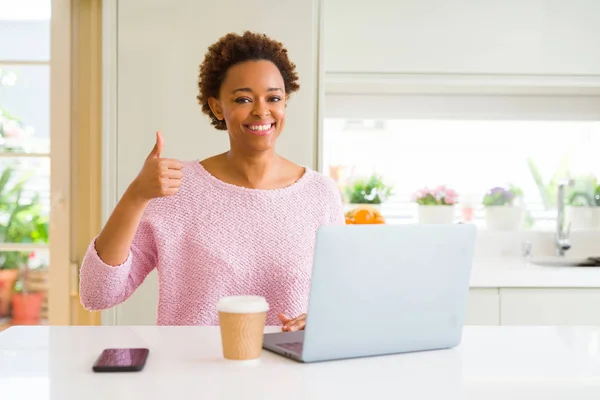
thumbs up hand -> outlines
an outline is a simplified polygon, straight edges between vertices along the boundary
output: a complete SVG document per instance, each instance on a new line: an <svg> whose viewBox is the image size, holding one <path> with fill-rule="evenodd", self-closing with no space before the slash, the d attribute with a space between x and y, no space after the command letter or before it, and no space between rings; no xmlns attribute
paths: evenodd
<svg viewBox="0 0 600 400"><path fill-rule="evenodd" d="M179 189L183 176L183 163L174 159L161 158L162 151L164 142L161 133L157 131L155 145L147 157L143 166L137 177L133 181L130 188L137 198L146 201L160 197L173 196Z"/></svg>

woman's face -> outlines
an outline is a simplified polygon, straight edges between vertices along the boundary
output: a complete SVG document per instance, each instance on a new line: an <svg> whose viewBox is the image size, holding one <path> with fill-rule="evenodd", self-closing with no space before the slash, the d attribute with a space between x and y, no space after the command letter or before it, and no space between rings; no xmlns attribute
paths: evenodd
<svg viewBox="0 0 600 400"><path fill-rule="evenodd" d="M260 152L273 149L276 141L285 125L285 109L286 97L283 77L278 69L272 62L262 60L258 61L249 61L235 65L229 69L220 89L219 99L211 98L208 103L216 117L225 120L230 137L232 147L254 152Z"/></svg>

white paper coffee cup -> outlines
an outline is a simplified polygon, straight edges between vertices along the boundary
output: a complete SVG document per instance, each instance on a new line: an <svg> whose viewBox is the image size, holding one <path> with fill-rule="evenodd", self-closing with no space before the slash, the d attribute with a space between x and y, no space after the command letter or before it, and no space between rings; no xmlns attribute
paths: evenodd
<svg viewBox="0 0 600 400"><path fill-rule="evenodd" d="M231 360L251 360L259 358L262 351L263 339L266 316L269 306L265 298L260 296L228 296L220 299L216 307L219 314L219 318L224 358Z"/></svg>

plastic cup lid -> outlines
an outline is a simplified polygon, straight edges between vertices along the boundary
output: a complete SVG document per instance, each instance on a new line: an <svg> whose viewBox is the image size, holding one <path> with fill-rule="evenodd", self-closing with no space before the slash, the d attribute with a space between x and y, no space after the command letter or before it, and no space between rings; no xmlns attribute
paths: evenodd
<svg viewBox="0 0 600 400"><path fill-rule="evenodd" d="M265 312L269 310L269 306L265 298L261 296L228 296L220 299L217 304L217 311L231 313L254 313Z"/></svg>

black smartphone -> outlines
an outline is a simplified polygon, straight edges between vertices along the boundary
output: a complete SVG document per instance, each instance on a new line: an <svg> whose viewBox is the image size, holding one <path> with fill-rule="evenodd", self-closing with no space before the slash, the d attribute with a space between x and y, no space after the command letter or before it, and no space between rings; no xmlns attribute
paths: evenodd
<svg viewBox="0 0 600 400"><path fill-rule="evenodd" d="M113 348L104 350L97 359L93 366L93 372L132 372L141 371L144 367L149 354L149 349L145 348Z"/></svg>

